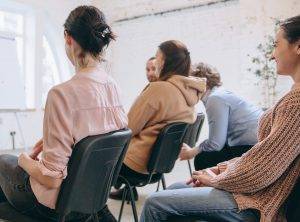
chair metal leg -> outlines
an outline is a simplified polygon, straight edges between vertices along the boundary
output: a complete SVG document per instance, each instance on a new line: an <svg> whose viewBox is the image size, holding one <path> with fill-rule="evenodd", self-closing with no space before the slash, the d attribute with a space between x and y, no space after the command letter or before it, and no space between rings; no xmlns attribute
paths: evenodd
<svg viewBox="0 0 300 222"><path fill-rule="evenodd" d="M162 180L162 184L164 191L166 188L166 184L164 175L162 175L161 182Z"/></svg>
<svg viewBox="0 0 300 222"><path fill-rule="evenodd" d="M126 197L128 190L127 185L126 187L125 185L124 190L122 198L122 201L121 208L119 213L118 222L122 221L121 220L122 215L124 207Z"/></svg>
<svg viewBox="0 0 300 222"><path fill-rule="evenodd" d="M190 160L187 160L190 174L192 178L192 169L191 165Z"/></svg>
<svg viewBox="0 0 300 222"><path fill-rule="evenodd" d="M60 214L58 220L58 222L65 222L65 215Z"/></svg>
<svg viewBox="0 0 300 222"><path fill-rule="evenodd" d="M138 222L138 219L136 207L134 198L133 187L130 186L129 189L130 193L130 197L132 209L134 217L134 221L137 222Z"/></svg>
<svg viewBox="0 0 300 222"><path fill-rule="evenodd" d="M134 221L137 222L138 222L138 219L136 207L134 197L134 191L133 193L134 186L131 186L130 183L126 178L122 177L118 176L123 179L125 185L123 194L122 199L122 203L119 215L118 222L122 221L121 220L122 215L125 201L126 199L127 194L129 191L130 200L134 217Z"/></svg>
<svg viewBox="0 0 300 222"><path fill-rule="evenodd" d="M157 188L156 192L158 192L160 187L160 182L159 180L157 184Z"/></svg>

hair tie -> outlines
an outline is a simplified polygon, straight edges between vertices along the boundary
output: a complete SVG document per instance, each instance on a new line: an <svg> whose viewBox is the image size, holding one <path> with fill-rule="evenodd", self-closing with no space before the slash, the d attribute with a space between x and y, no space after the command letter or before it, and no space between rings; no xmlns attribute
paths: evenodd
<svg viewBox="0 0 300 222"><path fill-rule="evenodd" d="M101 35L104 39L106 35L110 33L110 31L108 27L106 28L101 32Z"/></svg>

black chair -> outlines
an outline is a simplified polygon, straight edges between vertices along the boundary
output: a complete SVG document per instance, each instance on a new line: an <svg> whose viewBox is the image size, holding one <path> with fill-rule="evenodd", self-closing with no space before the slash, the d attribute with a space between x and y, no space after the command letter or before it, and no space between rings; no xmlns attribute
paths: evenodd
<svg viewBox="0 0 300 222"><path fill-rule="evenodd" d="M198 112L196 121L192 124L190 124L188 128L184 137L184 138L183 142L190 146L190 147L194 147L195 146L200 134L205 118L205 116L203 113L199 113ZM187 160L190 174L192 177L192 169L191 165L190 160Z"/></svg>
<svg viewBox="0 0 300 222"><path fill-rule="evenodd" d="M133 191L134 187L142 187L148 184L159 182L160 180L164 180L164 173L169 173L173 168L178 157L183 140L188 124L186 123L171 123L164 127L159 134L155 143L153 147L152 151L147 167L149 174L146 180L142 181L132 179L128 180L128 179L121 176L120 175L118 179L125 185L123 194L122 203L119 215L118 221L121 221L125 200L128 192L129 192L130 200L134 217L134 221L137 222L138 220L135 203ZM165 190L165 183L163 183L164 188Z"/></svg>
<svg viewBox="0 0 300 222"><path fill-rule="evenodd" d="M102 135L90 136L77 143L74 149L68 165L68 175L62 185L56 206L56 210L59 215L58 222L64 222L67 215L72 212L78 212L92 216L95 222L99 220L97 213L105 207L112 182L117 170L119 170L130 141L131 135L131 130L121 130ZM25 216L18 213L15 218L10 218L8 222L28 222L24 220ZM15 210L10 207L5 213L13 212ZM37 221L32 219L30 222L35 222ZM18 215L19 220L15 219Z"/></svg>

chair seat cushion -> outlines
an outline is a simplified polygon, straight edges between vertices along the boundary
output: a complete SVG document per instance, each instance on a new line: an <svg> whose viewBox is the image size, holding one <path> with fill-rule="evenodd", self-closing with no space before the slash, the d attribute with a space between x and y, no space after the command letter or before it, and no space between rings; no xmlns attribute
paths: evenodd
<svg viewBox="0 0 300 222"><path fill-rule="evenodd" d="M0 222L40 222L36 220L35 220L24 215L15 210L9 203L5 202L6 203L0 203Z"/></svg>

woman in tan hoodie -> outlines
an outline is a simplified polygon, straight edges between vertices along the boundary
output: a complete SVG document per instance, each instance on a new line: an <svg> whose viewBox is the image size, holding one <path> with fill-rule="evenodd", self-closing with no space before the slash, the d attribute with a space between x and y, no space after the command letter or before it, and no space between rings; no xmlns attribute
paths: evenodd
<svg viewBox="0 0 300 222"><path fill-rule="evenodd" d="M151 152L151 150L159 133L163 127L172 122L180 122L193 123L197 117L194 108L195 104L197 104L204 92L206 83L204 79L193 77L188 77L191 63L189 52L184 44L178 41L172 40L164 42L160 45L156 55L156 71L159 77L158 81L151 82L136 99L128 114L129 126L133 133L133 137L131 141L120 173L123 177L139 179L143 181L147 176L147 165ZM110 197L114 199L122 199L122 190L110 193Z"/></svg>
<svg viewBox="0 0 300 222"><path fill-rule="evenodd" d="M286 200L299 179L300 171L300 15L282 22L274 44L273 59L277 62L277 74L290 76L294 82L292 89L271 108L263 114L258 127L258 143L242 156L222 163L215 167L195 172L192 178L188 183L194 187L183 184L173 185L169 190L156 193L146 200L140 222L165 221L171 216L193 216L206 221L243 221L252 222L257 221L266 222L285 221Z"/></svg>

